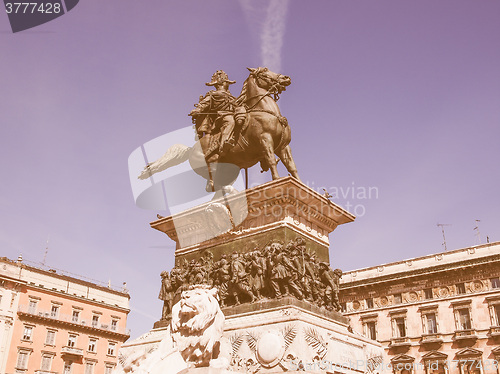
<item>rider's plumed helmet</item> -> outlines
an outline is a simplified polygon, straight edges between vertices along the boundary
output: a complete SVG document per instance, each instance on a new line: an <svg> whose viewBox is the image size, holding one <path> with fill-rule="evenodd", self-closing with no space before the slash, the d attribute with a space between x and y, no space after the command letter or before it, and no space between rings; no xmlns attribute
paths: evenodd
<svg viewBox="0 0 500 374"><path fill-rule="evenodd" d="M208 86L213 86L220 85L226 82L229 84L233 84L237 82L235 81L229 80L228 75L222 70L218 70L212 75L211 82L205 84Z"/></svg>

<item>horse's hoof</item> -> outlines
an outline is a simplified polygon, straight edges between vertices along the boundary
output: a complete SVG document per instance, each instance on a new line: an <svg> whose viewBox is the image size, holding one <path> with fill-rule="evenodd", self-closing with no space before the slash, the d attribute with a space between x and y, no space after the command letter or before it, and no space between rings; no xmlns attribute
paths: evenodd
<svg viewBox="0 0 500 374"><path fill-rule="evenodd" d="M226 195L232 195L238 193L238 191L232 186L229 185L227 186L222 187L223 194Z"/></svg>
<svg viewBox="0 0 500 374"><path fill-rule="evenodd" d="M206 185L206 192L214 192L214 183L212 181L208 181Z"/></svg>

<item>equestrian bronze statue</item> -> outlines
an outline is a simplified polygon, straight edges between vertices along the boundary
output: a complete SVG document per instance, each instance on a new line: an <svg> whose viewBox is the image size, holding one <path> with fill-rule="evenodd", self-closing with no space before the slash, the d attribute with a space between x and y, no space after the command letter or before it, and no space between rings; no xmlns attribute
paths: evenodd
<svg viewBox="0 0 500 374"><path fill-rule="evenodd" d="M159 172L188 160L193 170L207 180L207 191L225 190L230 193L232 184L236 179L241 168L249 168L260 162L263 171L270 170L273 180L278 178L276 154L292 176L299 179L289 144L291 140L291 131L287 119L281 115L277 102L281 93L292 83L290 77L275 73L266 68L260 67L256 69L248 68L250 73L244 84L240 95L236 99L229 91L229 85L236 82L229 80L226 73L221 70L217 71L206 85L216 87L199 100L190 114L199 140L191 147L179 144L170 147L162 157L146 166L138 178L145 179Z"/></svg>

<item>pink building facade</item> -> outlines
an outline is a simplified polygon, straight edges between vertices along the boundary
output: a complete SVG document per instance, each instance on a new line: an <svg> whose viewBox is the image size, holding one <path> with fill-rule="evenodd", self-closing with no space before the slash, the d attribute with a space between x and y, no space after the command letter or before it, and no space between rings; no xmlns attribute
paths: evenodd
<svg viewBox="0 0 500 374"><path fill-rule="evenodd" d="M4 367L0 367L1 373L51 374L55 373L68 374L111 374L117 363L118 349L129 337L126 325L129 308L129 297L128 293L60 274L54 271L47 271L3 258L0 262L0 276L4 281L2 293L6 294L9 289L10 300L3 300L4 314L10 309L9 331L4 327L6 335L3 357L0 362Z"/></svg>

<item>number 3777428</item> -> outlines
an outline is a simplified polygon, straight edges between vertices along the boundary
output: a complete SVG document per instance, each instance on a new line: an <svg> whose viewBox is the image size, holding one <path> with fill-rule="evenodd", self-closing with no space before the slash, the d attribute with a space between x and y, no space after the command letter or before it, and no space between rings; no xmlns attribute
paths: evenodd
<svg viewBox="0 0 500 374"><path fill-rule="evenodd" d="M61 13L62 9L61 8L61 4L57 2L53 3L48 2L46 3L40 2L42 3L17 2L11 3L5 3L6 9L7 14L15 13L14 14L24 13L22 14L31 13L31 14L38 13L43 13L48 14L52 13L56 14Z"/></svg>

